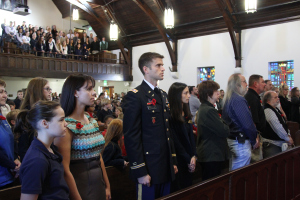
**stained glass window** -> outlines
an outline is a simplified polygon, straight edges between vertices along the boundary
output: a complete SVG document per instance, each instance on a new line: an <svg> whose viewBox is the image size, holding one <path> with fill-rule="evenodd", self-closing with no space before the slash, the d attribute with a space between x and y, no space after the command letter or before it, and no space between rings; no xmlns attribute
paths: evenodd
<svg viewBox="0 0 300 200"><path fill-rule="evenodd" d="M269 63L269 78L272 82L273 86L278 87L281 85L285 84L289 87L290 91L294 86L294 61L292 60L287 60L289 61L270 62Z"/></svg>
<svg viewBox="0 0 300 200"><path fill-rule="evenodd" d="M202 82L202 81L211 80L215 81L215 67L198 67L197 70L197 82L198 84Z"/></svg>

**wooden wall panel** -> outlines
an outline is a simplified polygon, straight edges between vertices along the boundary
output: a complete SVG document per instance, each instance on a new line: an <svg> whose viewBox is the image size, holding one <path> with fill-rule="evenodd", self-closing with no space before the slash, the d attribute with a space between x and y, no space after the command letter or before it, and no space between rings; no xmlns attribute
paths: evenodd
<svg viewBox="0 0 300 200"><path fill-rule="evenodd" d="M129 66L124 64L119 64L109 65L106 63L102 63L86 61L79 61L63 59L44 57L38 57L30 56L15 54L0 54L0 61L1 75L7 76L24 77L33 77L40 76L48 78L65 78L72 73L84 73L92 76L98 79L112 80L117 80L132 81L132 76L125 74L120 70L116 73L116 69L126 69L129 70ZM119 76L114 76L116 74Z"/></svg>
<svg viewBox="0 0 300 200"><path fill-rule="evenodd" d="M186 199L201 199L201 198L210 200L214 199L223 200L221 199L232 200L281 200L300 199L300 147L296 147L288 151L280 153L280 154L240 169L228 173L224 175L190 187L185 190L160 198L161 199L173 200Z"/></svg>

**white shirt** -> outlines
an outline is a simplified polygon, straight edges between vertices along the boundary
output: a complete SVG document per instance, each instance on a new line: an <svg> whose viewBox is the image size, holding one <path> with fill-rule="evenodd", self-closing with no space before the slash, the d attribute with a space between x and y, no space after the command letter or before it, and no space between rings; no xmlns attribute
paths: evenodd
<svg viewBox="0 0 300 200"><path fill-rule="evenodd" d="M262 138L263 143L264 142L268 142L281 147L283 142L284 144L286 140L287 141L289 141L288 133L287 133L283 127L274 111L269 108L265 109L264 111L266 119L266 120L270 125L273 130L281 139L285 140L285 141L276 141L264 138Z"/></svg>
<svg viewBox="0 0 300 200"><path fill-rule="evenodd" d="M17 33L17 40L21 43L23 43L23 34L21 33Z"/></svg>
<svg viewBox="0 0 300 200"><path fill-rule="evenodd" d="M62 54L66 55L67 53L68 55L68 47L67 46L63 47L62 45Z"/></svg>
<svg viewBox="0 0 300 200"><path fill-rule="evenodd" d="M5 29L6 34L16 35L16 31L14 27L6 26Z"/></svg>
<svg viewBox="0 0 300 200"><path fill-rule="evenodd" d="M73 39L74 35L75 34L67 34L67 36L69 39Z"/></svg>
<svg viewBox="0 0 300 200"><path fill-rule="evenodd" d="M153 91L155 87L149 82L148 81L144 79L144 80L149 86ZM157 85L156 87L159 89Z"/></svg>
<svg viewBox="0 0 300 200"><path fill-rule="evenodd" d="M26 35L22 37L23 43L28 44L30 44L30 37L26 37Z"/></svg>

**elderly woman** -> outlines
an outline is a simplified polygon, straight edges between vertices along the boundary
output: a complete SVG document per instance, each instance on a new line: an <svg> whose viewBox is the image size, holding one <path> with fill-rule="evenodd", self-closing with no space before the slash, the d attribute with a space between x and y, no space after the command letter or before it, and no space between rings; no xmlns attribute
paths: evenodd
<svg viewBox="0 0 300 200"><path fill-rule="evenodd" d="M198 162L200 162L202 170L202 180L206 180L213 177L220 175L223 165L224 161L229 159L229 150L226 137L227 138L229 134L229 128L220 116L214 106L219 98L219 93L218 89L220 88L219 84L213 81L202 81L198 87L198 91L201 103L197 116L197 130L198 134L197 141L197 146Z"/></svg>
<svg viewBox="0 0 300 200"><path fill-rule="evenodd" d="M14 181L14 177L11 172L14 171L16 174L16 178L18 175L21 164L19 160L17 159L17 155L14 154L14 137L10 127L4 116L2 114L0 109L0 164L0 190L8 187L12 186ZM4 106L6 102L7 98L7 94L5 89L6 85L5 81L0 80L0 106Z"/></svg>
<svg viewBox="0 0 300 200"><path fill-rule="evenodd" d="M282 85L281 87L280 85L279 92L279 97L281 106L287 118L287 120L290 120L290 115L291 103L288 99L288 97L289 89L287 85Z"/></svg>
<svg viewBox="0 0 300 200"><path fill-rule="evenodd" d="M293 141L291 137L288 133L288 128L285 119L280 111L277 107L279 103L279 99L277 93L273 91L267 91L263 97L264 111L266 118L266 125L265 132L261 133L263 145L263 158L265 158L276 155L282 151L282 144L285 143L293 144Z"/></svg>
<svg viewBox="0 0 300 200"><path fill-rule="evenodd" d="M292 121L300 123L300 116L299 112L300 100L299 96L300 96L299 88L298 87L294 87L291 91L291 120Z"/></svg>

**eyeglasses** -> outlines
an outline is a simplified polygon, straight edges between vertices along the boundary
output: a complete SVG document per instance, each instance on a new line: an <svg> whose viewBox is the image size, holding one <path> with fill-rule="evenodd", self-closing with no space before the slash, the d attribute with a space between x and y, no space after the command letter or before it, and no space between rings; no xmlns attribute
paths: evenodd
<svg viewBox="0 0 300 200"><path fill-rule="evenodd" d="M43 88L49 92L50 91L52 91L52 89L47 87L48 88Z"/></svg>

